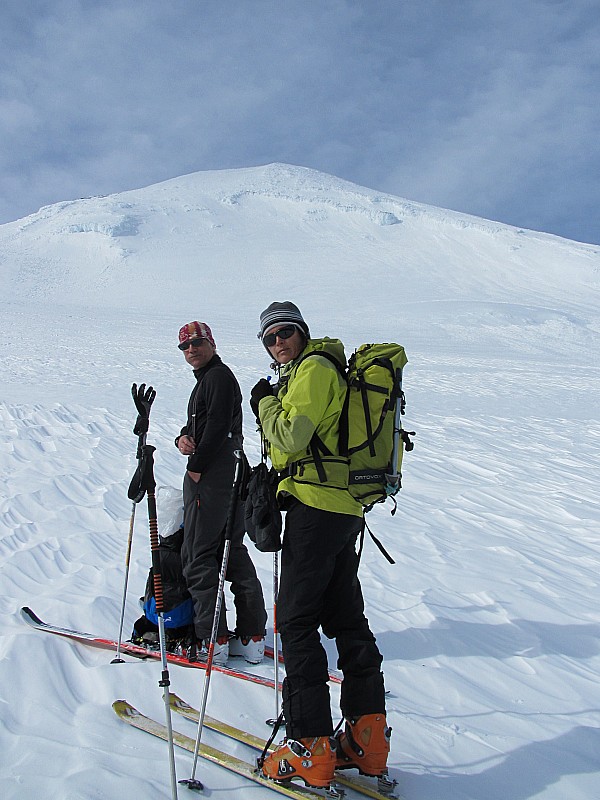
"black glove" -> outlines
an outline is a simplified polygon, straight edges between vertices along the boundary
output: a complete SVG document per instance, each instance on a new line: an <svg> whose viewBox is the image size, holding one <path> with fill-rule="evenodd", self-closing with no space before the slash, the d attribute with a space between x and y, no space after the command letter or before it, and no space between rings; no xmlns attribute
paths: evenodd
<svg viewBox="0 0 600 800"><path fill-rule="evenodd" d="M272 396L273 392L273 388L267 379L261 378L251 390L250 405L255 416L258 420L258 408L260 400L268 396Z"/></svg>
<svg viewBox="0 0 600 800"><path fill-rule="evenodd" d="M133 432L138 436L148 432L149 420L150 409L156 395L156 391L150 385L146 391L146 384L140 384L139 389L135 383L132 386L132 396L138 413L138 417Z"/></svg>

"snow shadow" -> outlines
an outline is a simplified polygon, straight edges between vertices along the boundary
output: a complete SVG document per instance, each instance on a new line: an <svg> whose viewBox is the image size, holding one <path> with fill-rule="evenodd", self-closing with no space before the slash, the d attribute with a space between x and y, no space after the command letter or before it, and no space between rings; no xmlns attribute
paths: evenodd
<svg viewBox="0 0 600 800"><path fill-rule="evenodd" d="M525 800L540 796L545 789L556 784L566 775L581 775L597 773L600 768L600 728L587 726L577 726L566 733L551 740L533 742L511 752L501 761L475 774L452 774L444 767L430 766L430 770L436 770L436 775L411 776L404 773L400 778L400 788L404 790L406 797L418 797L429 800L484 800ZM591 792L592 778L583 781L578 798L598 796ZM483 766L485 761L471 764L454 765L454 769L462 771Z"/></svg>
<svg viewBox="0 0 600 800"><path fill-rule="evenodd" d="M600 653L600 624L560 624L537 621L519 620L498 624L471 623L438 617L433 624L426 628L412 628L401 631L385 631L377 634L377 642L386 660L420 660L437 656L459 657L480 656L503 658L516 656L531 658L543 655L558 654L574 658L592 658Z"/></svg>

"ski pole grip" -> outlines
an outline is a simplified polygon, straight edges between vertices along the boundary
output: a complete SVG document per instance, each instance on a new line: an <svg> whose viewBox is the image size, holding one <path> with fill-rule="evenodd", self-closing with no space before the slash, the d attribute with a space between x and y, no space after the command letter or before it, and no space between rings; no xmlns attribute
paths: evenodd
<svg viewBox="0 0 600 800"><path fill-rule="evenodd" d="M396 371L396 396L394 412L393 447L392 453L391 474L387 476L388 482L387 494L391 494L389 488L397 487L399 481L398 465L401 443L401 437L400 433L402 429L401 418L402 410L402 371L399 367Z"/></svg>
<svg viewBox="0 0 600 800"><path fill-rule="evenodd" d="M239 497L239 489L242 473L242 452L239 448L234 451L235 463L235 470L230 499L225 535L225 541L231 541Z"/></svg>

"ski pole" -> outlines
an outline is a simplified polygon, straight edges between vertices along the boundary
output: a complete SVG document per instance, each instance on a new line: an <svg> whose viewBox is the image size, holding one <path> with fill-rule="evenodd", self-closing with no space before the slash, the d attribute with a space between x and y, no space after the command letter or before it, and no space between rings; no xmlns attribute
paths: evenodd
<svg viewBox="0 0 600 800"><path fill-rule="evenodd" d="M242 454L241 450L235 450L234 454L236 462L225 534L223 558L220 572L211 635L209 645L204 681L202 701L199 716L196 740L194 749L193 764L190 778L181 780L180 783L186 785L193 790L202 791L204 787L201 781L195 778L206 708L216 640L223 601L225 577L226 575L234 523L238 504Z"/></svg>
<svg viewBox="0 0 600 800"><path fill-rule="evenodd" d="M131 551L135 517L136 504L133 501L130 519L128 540L126 553L124 585L119 628L116 656L110 663L124 663L124 660L120 657L122 640L127 591Z"/></svg>
<svg viewBox="0 0 600 800"><path fill-rule="evenodd" d="M273 630L274 668L274 684L275 712L273 720L273 725L275 725L280 714L279 685L279 655L277 617L277 608L279 585L279 552L274 550L273 557ZM268 448L267 442L261 430L262 448L262 459L266 463Z"/></svg>
<svg viewBox="0 0 600 800"><path fill-rule="evenodd" d="M154 389L150 385L147 390L145 384L141 384L139 388L134 382L131 390L134 402L138 411L138 416L133 431L138 437L138 443L136 455L138 467L129 487L128 495L132 502L132 507L129 526L129 532L126 553L124 585L116 656L110 663L124 663L120 656L128 583L133 534L134 528L136 504L142 500L144 495L140 487L141 476L140 465L149 425L149 419L150 409L156 395Z"/></svg>
<svg viewBox="0 0 600 800"><path fill-rule="evenodd" d="M279 555L278 551L273 551L273 572L272 576L273 592L273 647L274 669L274 691L275 711L274 718L266 720L266 724L272 726L277 725L280 714L279 685L279 657L278 640L277 617L277 605L279 586ZM261 443L261 461L266 465L268 454L268 444L261 427L260 431Z"/></svg>
<svg viewBox="0 0 600 800"><path fill-rule="evenodd" d="M155 491L155 482L153 472L153 457L154 447L146 445L148 470L149 479L147 488L148 510L153 575L159 634L159 639L162 670L159 686L164 689L163 696L165 705L166 723L168 738L172 796L173 800L177 800L177 783L175 770L174 747L169 690L170 680L168 668L164 619L164 608L162 578L160 568L160 556Z"/></svg>
<svg viewBox="0 0 600 800"><path fill-rule="evenodd" d="M177 784L175 766L174 747L169 688L170 682L167 659L163 612L164 608L155 491L156 485L153 466L153 454L156 448L146 443L146 435L148 430L150 408L157 394L151 386L146 390L145 384L141 384L139 388L133 383L132 395L139 414L133 431L138 435L138 466L130 484L127 496L135 503L139 503L147 494L148 515L153 576L158 623L162 671L159 686L164 689L163 696L165 707L172 796L172 800L177 800Z"/></svg>
<svg viewBox="0 0 600 800"><path fill-rule="evenodd" d="M274 642L273 646L274 654L274 675L275 707L275 712L273 720L268 720L266 724L276 723L280 713L279 684L279 654L278 639L277 616L277 605L279 586L279 553L274 551L273 556L273 634Z"/></svg>

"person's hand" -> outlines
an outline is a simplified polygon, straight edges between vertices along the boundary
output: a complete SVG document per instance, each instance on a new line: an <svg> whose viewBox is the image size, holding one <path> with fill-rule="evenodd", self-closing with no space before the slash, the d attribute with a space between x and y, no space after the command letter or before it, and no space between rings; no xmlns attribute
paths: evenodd
<svg viewBox="0 0 600 800"><path fill-rule="evenodd" d="M189 470L187 472L193 482L197 483L200 481L201 477L201 473L199 472L193 472Z"/></svg>
<svg viewBox="0 0 600 800"><path fill-rule="evenodd" d="M250 404L252 410L256 418L258 419L258 408L260 400L268 396L272 396L273 393L271 384L265 378L261 378L256 384L251 391Z"/></svg>
<svg viewBox="0 0 600 800"><path fill-rule="evenodd" d="M178 449L182 454L187 456L192 455L195 451L195 440L190 436L186 435L182 435L179 439L177 445Z"/></svg>

